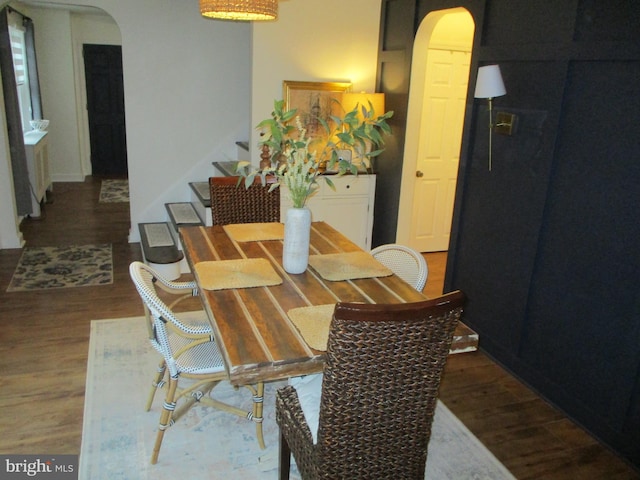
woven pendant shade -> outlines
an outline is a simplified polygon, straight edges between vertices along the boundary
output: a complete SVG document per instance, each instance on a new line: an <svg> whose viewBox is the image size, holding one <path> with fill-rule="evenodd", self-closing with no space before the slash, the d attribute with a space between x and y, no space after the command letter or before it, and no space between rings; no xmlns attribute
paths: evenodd
<svg viewBox="0 0 640 480"><path fill-rule="evenodd" d="M200 0L200 10L202 15L206 17L228 20L255 21L256 20L274 20L277 16L278 8L278 4L277 0Z"/></svg>

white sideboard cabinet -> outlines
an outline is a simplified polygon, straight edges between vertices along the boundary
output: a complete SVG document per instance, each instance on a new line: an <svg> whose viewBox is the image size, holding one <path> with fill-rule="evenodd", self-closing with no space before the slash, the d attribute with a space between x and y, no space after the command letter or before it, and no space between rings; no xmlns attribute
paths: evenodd
<svg viewBox="0 0 640 480"><path fill-rule="evenodd" d="M312 214L312 221L325 221L346 236L352 241L366 251L371 249L376 178L375 174L360 174L356 176L352 175L337 176L333 174L330 178L335 187L335 192L322 178L318 180L319 190L308 200L307 204ZM284 221L287 209L293 206L286 189L281 189L281 221Z"/></svg>
<svg viewBox="0 0 640 480"><path fill-rule="evenodd" d="M33 210L32 215L36 217L41 215L40 203L45 196L47 189L50 189L51 183L49 164L49 158L47 132L35 131L31 131L24 134L24 139L28 172L32 190L32 204Z"/></svg>

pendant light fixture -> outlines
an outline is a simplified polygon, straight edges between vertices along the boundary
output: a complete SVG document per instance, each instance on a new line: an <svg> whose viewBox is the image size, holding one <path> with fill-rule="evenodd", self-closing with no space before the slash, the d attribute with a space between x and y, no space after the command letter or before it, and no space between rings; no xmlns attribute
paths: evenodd
<svg viewBox="0 0 640 480"><path fill-rule="evenodd" d="M278 11L278 0L200 0L200 11L203 16L211 18L227 20L254 21L276 20Z"/></svg>

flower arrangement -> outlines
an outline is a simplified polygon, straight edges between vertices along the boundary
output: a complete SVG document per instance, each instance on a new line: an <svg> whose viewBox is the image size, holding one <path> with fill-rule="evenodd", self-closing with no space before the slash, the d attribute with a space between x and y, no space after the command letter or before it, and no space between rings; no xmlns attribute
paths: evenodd
<svg viewBox="0 0 640 480"><path fill-rule="evenodd" d="M347 173L358 174L358 165L344 158L345 149L351 151L364 167L369 168L371 159L382 153L383 135L392 133L387 121L393 114L392 111L376 116L372 106L357 106L343 116L330 116L330 123L321 118L317 118L326 134L321 140L309 138L295 109L285 110L283 100L276 100L270 118L259 123L257 127L264 132L258 146L267 146L270 153L270 165L259 170L253 169L248 161L238 162L236 172L245 179L245 187L249 187L257 176L261 177L264 186L268 175L276 176L277 181L271 186L271 190L283 186L288 188L294 208L303 208L308 198L314 194L318 187L318 179L323 178L331 188L336 190L329 176L324 174L326 168L340 175Z"/></svg>

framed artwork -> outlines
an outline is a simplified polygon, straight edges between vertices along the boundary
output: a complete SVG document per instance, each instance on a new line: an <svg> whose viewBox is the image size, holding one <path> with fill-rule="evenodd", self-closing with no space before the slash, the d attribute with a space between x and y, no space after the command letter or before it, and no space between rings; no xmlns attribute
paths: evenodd
<svg viewBox="0 0 640 480"><path fill-rule="evenodd" d="M341 116L345 113L340 111L340 107L333 100L341 101L343 93L351 91L351 83L341 82L301 82L284 80L283 85L283 98L286 109L290 110L295 108L302 123L306 129L308 137L314 140L320 140L326 135L318 119L322 118L330 124L329 115Z"/></svg>

